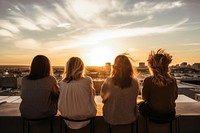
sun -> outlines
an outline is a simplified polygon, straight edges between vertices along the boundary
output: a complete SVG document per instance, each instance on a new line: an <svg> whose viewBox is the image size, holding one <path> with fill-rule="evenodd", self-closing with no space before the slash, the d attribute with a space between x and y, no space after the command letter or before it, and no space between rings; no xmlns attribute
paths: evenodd
<svg viewBox="0 0 200 133"><path fill-rule="evenodd" d="M88 54L87 53L87 57L86 61L89 66L105 66L105 63L109 62L112 63L114 59L114 52L107 46L101 46L93 48L92 48Z"/></svg>

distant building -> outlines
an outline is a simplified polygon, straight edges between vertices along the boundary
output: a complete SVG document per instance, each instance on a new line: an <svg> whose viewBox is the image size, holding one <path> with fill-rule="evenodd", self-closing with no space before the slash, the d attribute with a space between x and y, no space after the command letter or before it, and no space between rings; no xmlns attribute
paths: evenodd
<svg viewBox="0 0 200 133"><path fill-rule="evenodd" d="M17 89L17 78L15 77L1 77L0 80L0 88L6 89L7 88Z"/></svg>
<svg viewBox="0 0 200 133"><path fill-rule="evenodd" d="M144 62L139 62L139 66L137 67L137 71L140 73L144 74L148 74L149 72L149 70L147 66L146 67Z"/></svg>
<svg viewBox="0 0 200 133"><path fill-rule="evenodd" d="M194 63L192 67L196 70L200 71L200 63Z"/></svg>
<svg viewBox="0 0 200 133"><path fill-rule="evenodd" d="M146 67L144 62L139 62L139 68L146 68Z"/></svg>
<svg viewBox="0 0 200 133"><path fill-rule="evenodd" d="M17 80L17 89L21 89L22 85L22 78L24 77L18 77Z"/></svg>
<svg viewBox="0 0 200 133"><path fill-rule="evenodd" d="M182 62L180 65L180 67L187 67L188 66L187 62Z"/></svg>
<svg viewBox="0 0 200 133"><path fill-rule="evenodd" d="M111 71L111 67L112 67L110 62L106 62L108 63L105 63L105 72L106 76L110 75Z"/></svg>

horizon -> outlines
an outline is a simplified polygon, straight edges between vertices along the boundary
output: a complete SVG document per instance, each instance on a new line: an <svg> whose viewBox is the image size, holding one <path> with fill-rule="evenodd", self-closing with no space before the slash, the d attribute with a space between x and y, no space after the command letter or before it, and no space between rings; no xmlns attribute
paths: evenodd
<svg viewBox="0 0 200 133"><path fill-rule="evenodd" d="M172 66L184 62L189 64L200 63L200 19L199 15L200 9L200 0L164 0L160 1L156 0L146 0L142 1L128 0L124 1L118 0L106 1L108 0L56 0L58 1L50 0L46 1L34 0L0 0L0 7L0 65L29 65L34 57L39 54L43 54L50 59L52 66L64 66L69 58L76 55L82 59L86 66L103 66L107 62L113 63L115 57L122 53L129 53L136 63L143 62L147 65L146 61L151 50L156 51L161 48L173 56Z"/></svg>

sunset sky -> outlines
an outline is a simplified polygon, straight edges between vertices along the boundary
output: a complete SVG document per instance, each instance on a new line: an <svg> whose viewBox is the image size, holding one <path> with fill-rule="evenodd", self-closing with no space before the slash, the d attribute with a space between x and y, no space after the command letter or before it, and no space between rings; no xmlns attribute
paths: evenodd
<svg viewBox="0 0 200 133"><path fill-rule="evenodd" d="M104 65L106 61L112 63L116 55L126 52L128 52L136 62L146 62L150 50L157 50L161 47L174 56L172 64L178 64L185 62L192 64L196 62L200 62L200 0L148 0L144 1L140 0L0 0L0 65L29 65L35 55L40 54L46 55L50 59L53 66L60 65L64 65L70 57L75 56L82 58L86 65Z"/></svg>

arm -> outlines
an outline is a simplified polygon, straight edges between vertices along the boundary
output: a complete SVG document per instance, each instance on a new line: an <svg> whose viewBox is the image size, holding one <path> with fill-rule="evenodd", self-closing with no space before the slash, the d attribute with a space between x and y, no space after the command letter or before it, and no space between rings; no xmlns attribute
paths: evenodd
<svg viewBox="0 0 200 133"><path fill-rule="evenodd" d="M59 95L60 92L57 80L54 78L54 79L53 83L54 81L53 92L55 96Z"/></svg>
<svg viewBox="0 0 200 133"><path fill-rule="evenodd" d="M102 101L104 104L106 102L110 94L110 91L109 86L107 82L107 80L105 81L104 82L101 87L100 96L101 96L103 100Z"/></svg>
<svg viewBox="0 0 200 133"><path fill-rule="evenodd" d="M96 116L97 110L97 105L95 101L96 90L94 88L93 81L91 77L89 77L90 93L91 99L90 97L91 101L92 108L93 112L92 110L92 116ZM91 114L90 113L90 115L91 115Z"/></svg>
<svg viewBox="0 0 200 133"><path fill-rule="evenodd" d="M149 90L148 86L150 85L147 84L147 80L145 79L143 84L142 93L142 98L146 103L148 101L149 95Z"/></svg>
<svg viewBox="0 0 200 133"><path fill-rule="evenodd" d="M94 98L96 94L96 90L95 90L92 78L90 76L89 81L91 93L93 97Z"/></svg>
<svg viewBox="0 0 200 133"><path fill-rule="evenodd" d="M174 79L175 81L175 90L174 94L175 96L174 95L175 101L178 97L178 88L177 84L176 79Z"/></svg>

